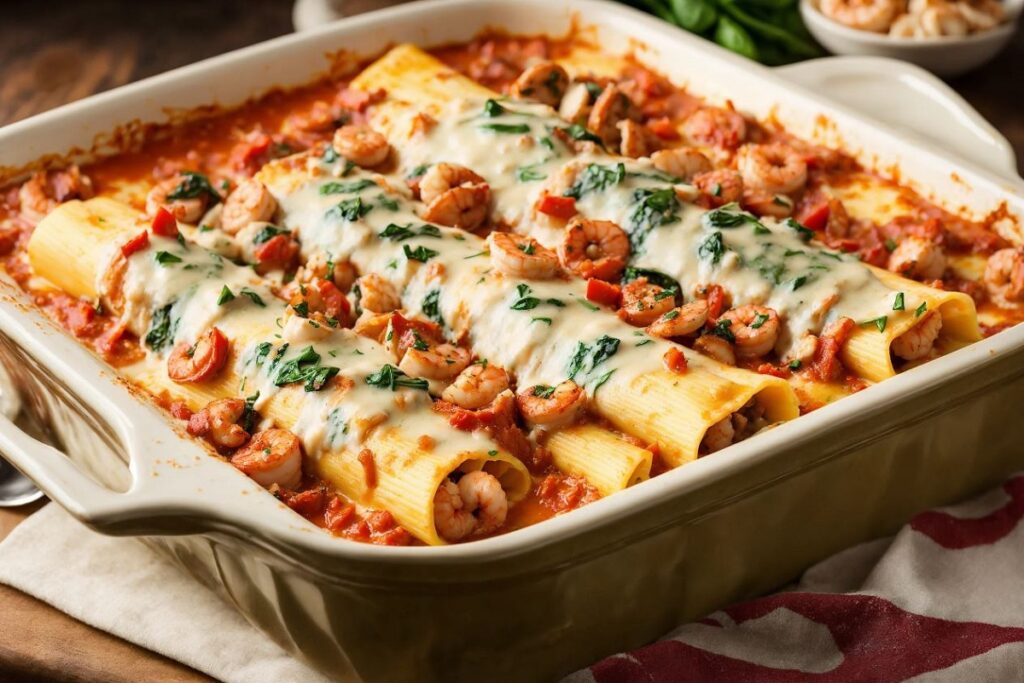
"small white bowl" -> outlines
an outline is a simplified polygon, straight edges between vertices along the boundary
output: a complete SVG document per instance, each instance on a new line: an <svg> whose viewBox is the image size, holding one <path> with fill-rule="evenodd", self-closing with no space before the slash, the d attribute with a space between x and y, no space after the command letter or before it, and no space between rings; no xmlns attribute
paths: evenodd
<svg viewBox="0 0 1024 683"><path fill-rule="evenodd" d="M996 56L1008 43L1017 29L1024 0L1004 0L1008 20L996 28L962 37L913 38L891 37L887 35L854 29L833 20L821 13L817 6L818 0L800 0L800 11L808 30L819 43L834 54L882 56L904 60L922 67L940 76L949 77L960 75L986 63Z"/></svg>

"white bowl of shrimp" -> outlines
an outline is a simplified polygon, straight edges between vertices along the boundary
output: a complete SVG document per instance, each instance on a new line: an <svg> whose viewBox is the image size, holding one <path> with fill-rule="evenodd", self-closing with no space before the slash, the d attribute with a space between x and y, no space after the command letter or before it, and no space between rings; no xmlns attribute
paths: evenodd
<svg viewBox="0 0 1024 683"><path fill-rule="evenodd" d="M841 54L884 56L904 60L918 65L940 76L951 77L976 69L994 58L1008 43L1017 29L1024 0L801 0L800 9L806 26L815 39L831 52Z"/></svg>

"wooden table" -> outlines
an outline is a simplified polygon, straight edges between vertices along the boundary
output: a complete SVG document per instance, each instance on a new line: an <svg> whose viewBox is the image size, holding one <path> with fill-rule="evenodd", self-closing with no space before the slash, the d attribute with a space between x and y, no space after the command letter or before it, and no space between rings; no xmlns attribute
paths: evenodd
<svg viewBox="0 0 1024 683"><path fill-rule="evenodd" d="M212 0L206 3L173 1L132 3L122 0L52 0L44 4L34 0L8 0L4 5L4 20L0 25L0 126L101 91L291 31L290 3L283 0L264 3L235 0ZM0 585L0 680L103 682L152 681L196 682L211 680L189 668L87 626L18 591ZM1024 105L1019 78L1024 68L1024 36L1021 32L999 59L983 70L951 81L951 85L1008 138L1017 152L1018 168L1024 169ZM0 540L41 504L0 511ZM393 3L379 0L352 2L360 10Z"/></svg>

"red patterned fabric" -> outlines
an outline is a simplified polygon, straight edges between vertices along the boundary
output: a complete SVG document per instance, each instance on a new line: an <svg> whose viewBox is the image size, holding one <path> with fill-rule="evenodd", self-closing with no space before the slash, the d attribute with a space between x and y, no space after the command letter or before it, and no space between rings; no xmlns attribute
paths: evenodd
<svg viewBox="0 0 1024 683"><path fill-rule="evenodd" d="M1024 500L1024 475L1018 475L996 490L970 502L917 515L896 537L851 548L808 570L796 589L735 605L673 631L665 639L631 652L614 655L568 677L563 683L662 683L718 681L776 682L895 681L1024 681Z"/></svg>

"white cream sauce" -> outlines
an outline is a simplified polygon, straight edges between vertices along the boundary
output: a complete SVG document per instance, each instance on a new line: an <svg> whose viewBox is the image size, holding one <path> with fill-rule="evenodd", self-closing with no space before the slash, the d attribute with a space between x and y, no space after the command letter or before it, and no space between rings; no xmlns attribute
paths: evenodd
<svg viewBox="0 0 1024 683"><path fill-rule="evenodd" d="M783 358L804 333L820 333L825 323L842 315L863 323L891 314L897 293L885 286L857 259L805 241L806 234L773 219L759 220L734 208L731 212L749 217L734 227L720 228L707 223L705 210L683 199L695 195L694 189L656 170L649 159L632 159L605 154L596 146L577 155L550 132L568 125L547 106L500 100L488 106L481 100L457 100L435 113L439 123L426 133L411 134L412 111L398 114L393 125L403 175L427 164L442 162L462 164L484 177L493 190L495 218L553 248L563 239L563 228L532 209L543 194L576 194L579 213L586 217L613 221L629 233L633 247L630 266L657 271L679 282L685 295L714 282L727 288L735 305L754 304L775 308L784 323L776 349ZM668 201L665 211L650 210L651 195ZM903 306L908 309L919 304L907 295ZM715 247L716 233L721 234L721 250Z"/></svg>
<svg viewBox="0 0 1024 683"><path fill-rule="evenodd" d="M230 338L245 345L235 349L235 369L241 379L237 395L249 397L257 411L285 387L301 386L306 392L296 425L286 425L303 440L307 454L313 457L345 447L357 453L372 428L393 427L414 438L426 435L451 453L493 449L492 443L483 436L457 431L432 411L432 402L422 383L387 370L395 362L382 346L347 329L331 329L296 315L249 267L240 266L194 244L186 246L173 239L151 236L150 247L129 257L123 288L126 303L125 318L131 330L139 335L149 363L157 364L162 371L172 347L181 342L193 343L207 329L215 325ZM327 381L335 376L350 380L350 386L339 388ZM266 339L250 340L255 330L264 331Z"/></svg>

